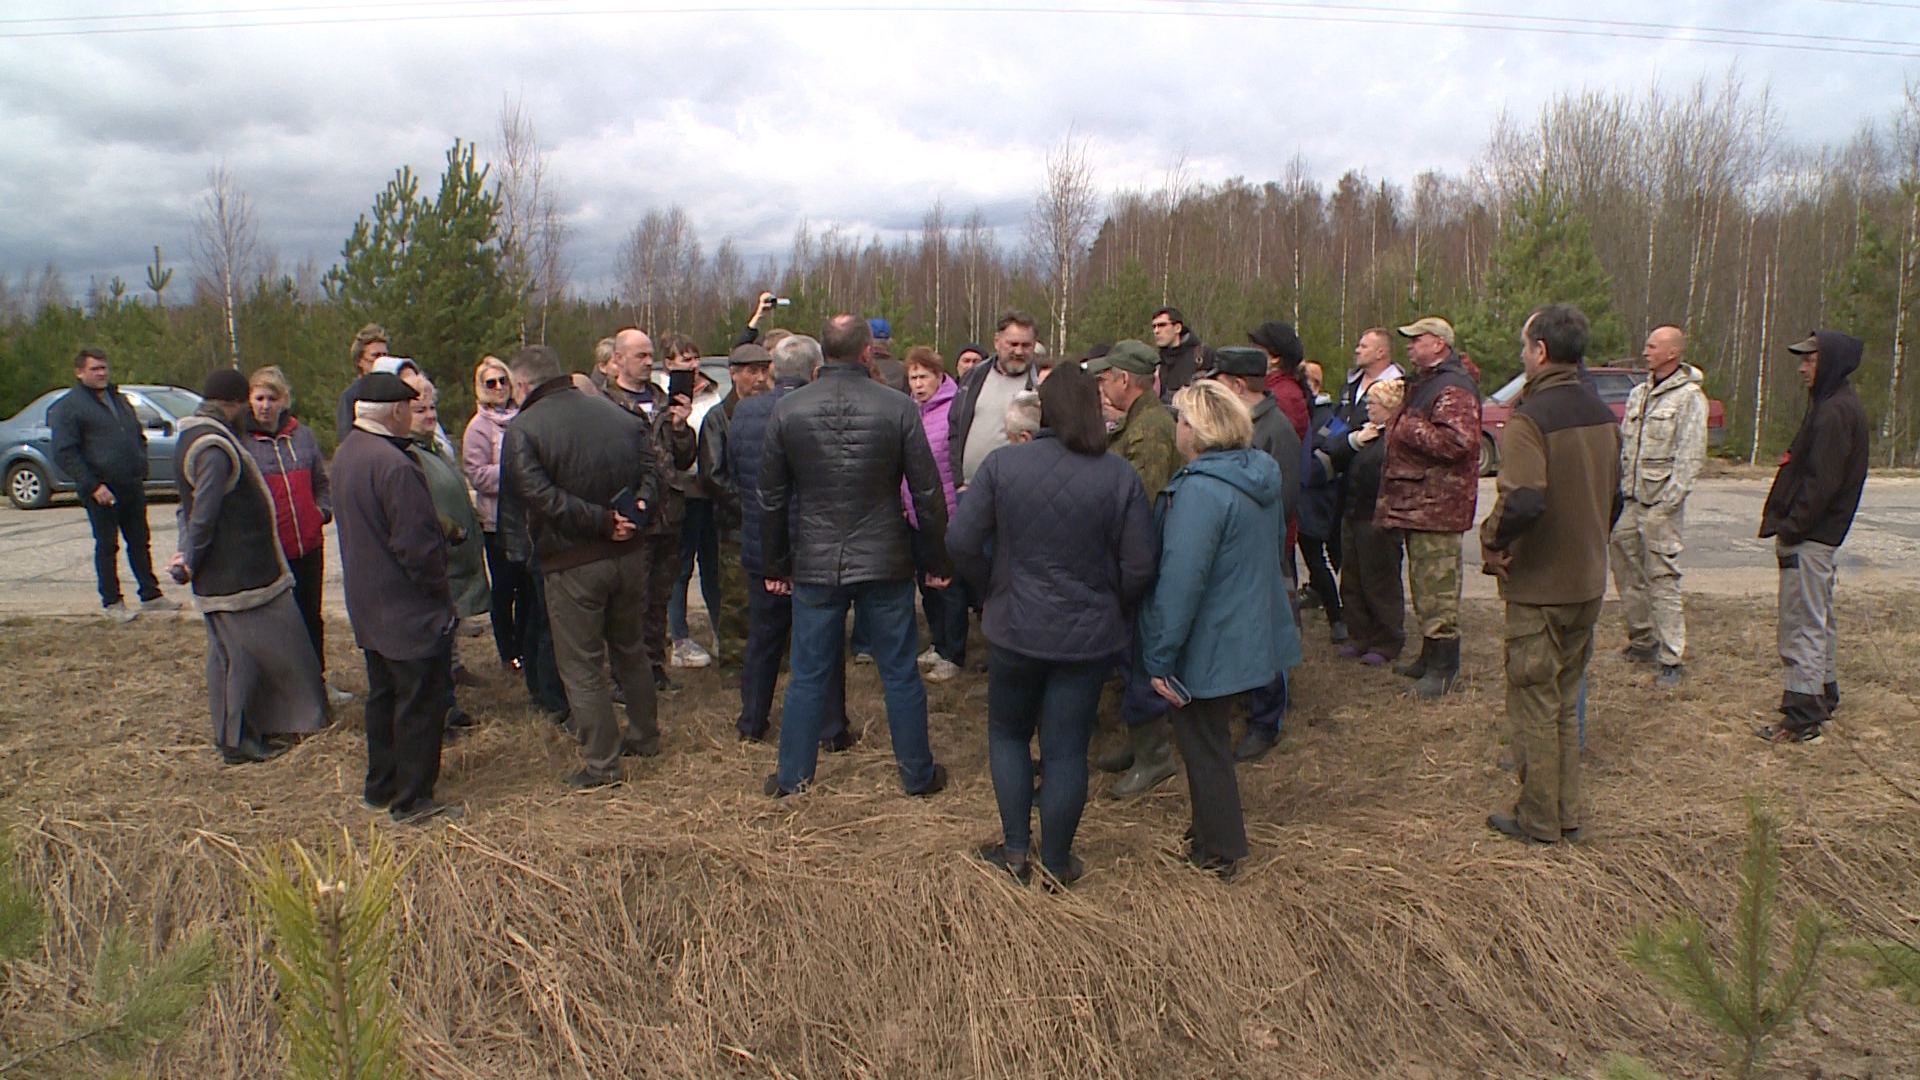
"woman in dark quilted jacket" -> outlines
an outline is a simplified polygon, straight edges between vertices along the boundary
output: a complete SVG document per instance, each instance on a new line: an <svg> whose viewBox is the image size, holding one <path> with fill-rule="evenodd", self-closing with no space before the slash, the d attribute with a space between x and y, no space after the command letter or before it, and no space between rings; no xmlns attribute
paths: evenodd
<svg viewBox="0 0 1920 1080"><path fill-rule="evenodd" d="M1153 582L1158 547L1143 484L1125 459L1109 453L1097 385L1077 368L1062 365L1039 387L1042 427L1031 442L994 449L974 475L947 536L948 551L971 585L986 596L981 628L990 643L988 707L989 758L1004 838L979 854L1022 881L1029 880L1034 773L1029 744L1038 736L1045 783L1040 793L1041 863L1054 884L1071 884L1084 870L1071 847L1085 803L1088 779L1087 750L1112 657L1131 644L1134 609Z"/></svg>
<svg viewBox="0 0 1920 1080"><path fill-rule="evenodd" d="M332 521L331 496L325 459L311 430L291 414L292 389L278 366L266 366L255 371L249 379L251 412L246 427L246 443L260 469L273 502L280 543L294 578L294 593L323 673L326 669L322 591L324 572L324 525ZM336 707L351 702L354 696L327 683L329 702Z"/></svg>

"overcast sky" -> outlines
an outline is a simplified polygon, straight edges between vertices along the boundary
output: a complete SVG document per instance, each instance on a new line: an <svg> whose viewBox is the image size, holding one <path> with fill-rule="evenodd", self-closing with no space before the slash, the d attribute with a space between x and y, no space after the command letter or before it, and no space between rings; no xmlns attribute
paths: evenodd
<svg viewBox="0 0 1920 1080"><path fill-rule="evenodd" d="M1071 130L1087 139L1102 187L1152 187L1183 149L1195 179L1278 178L1297 152L1323 182L1352 167L1404 182L1423 169L1464 170L1502 107L1525 117L1562 89L1681 87L1735 65L1752 86L1770 86L1790 139L1841 143L1864 121L1888 115L1920 68L1920 6L1886 0L1752 0L1711 3L1545 0L1315 2L1308 0L922 0L895 11L890 0L827 0L806 11L758 0L435 0L417 5L135 0L10 0L0 7L0 271L15 275L54 260L74 290L118 273L137 289L154 243L185 264L194 210L211 166L224 162L253 201L261 240L287 263L335 261L348 230L400 164L434 179L451 139L492 140L503 97L521 97L548 149L572 230L573 280L588 293L607 290L616 247L646 209L679 203L693 219L708 253L728 234L751 256L782 253L800 219L865 231L913 228L936 197L958 216L978 205L1013 240L1042 176L1046 151ZM1864 47L1900 56L1823 53L1759 47L1760 40ZM141 28L264 22L284 25L153 30ZM125 18L188 8L230 14ZM1553 16L1658 26L1552 23ZM1584 34L1499 30L1522 23Z"/></svg>

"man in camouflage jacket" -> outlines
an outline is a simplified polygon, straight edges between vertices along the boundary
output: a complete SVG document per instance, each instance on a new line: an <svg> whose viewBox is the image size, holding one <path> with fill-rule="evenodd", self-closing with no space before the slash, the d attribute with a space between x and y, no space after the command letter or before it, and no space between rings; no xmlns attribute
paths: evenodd
<svg viewBox="0 0 1920 1080"><path fill-rule="evenodd" d="M1453 328L1443 319L1428 317L1399 328L1414 366L1403 408L1386 432L1385 460L1373 524L1380 528L1401 530L1405 537L1410 591L1424 641L1419 659L1395 667L1396 672L1417 680L1413 692L1429 699L1446 693L1458 672L1460 651L1459 610L1462 556L1460 535L1472 527L1477 500L1481 439L1479 390L1453 346Z"/></svg>
<svg viewBox="0 0 1920 1080"><path fill-rule="evenodd" d="M1621 491L1624 509L1610 539L1610 559L1628 633L1627 658L1660 665L1656 686L1675 687L1682 678L1686 633L1678 556L1682 553L1685 503L1706 456L1708 407L1699 370L1681 362L1686 337L1677 327L1661 326L1649 333L1644 350L1650 377L1631 391L1621 423Z"/></svg>

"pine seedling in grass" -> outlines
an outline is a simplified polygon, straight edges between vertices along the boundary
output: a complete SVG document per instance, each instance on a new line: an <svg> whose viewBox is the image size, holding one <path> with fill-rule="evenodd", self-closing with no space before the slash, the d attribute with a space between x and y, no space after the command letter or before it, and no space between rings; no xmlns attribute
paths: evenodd
<svg viewBox="0 0 1920 1080"><path fill-rule="evenodd" d="M1694 1008L1728 1039L1727 1065L1739 1080L1749 1080L1769 1041L1784 1030L1813 987L1819 962L1831 933L1831 925L1815 911L1805 911L1795 920L1787 966L1776 971L1774 940L1779 916L1774 899L1779 877L1778 824L1751 796L1747 801L1749 837L1739 874L1739 894L1730 948L1724 962L1708 944L1706 930L1697 914L1680 915L1654 927L1638 927L1623 949L1623 956L1669 996Z"/></svg>
<svg viewBox="0 0 1920 1080"><path fill-rule="evenodd" d="M1897 940L1864 940L1851 943L1842 949L1843 954L1870 963L1874 969L1868 979L1868 986L1894 989L1909 1004L1920 1005L1920 949L1909 943Z"/></svg>
<svg viewBox="0 0 1920 1080"><path fill-rule="evenodd" d="M316 855L295 841L258 859L250 877L259 913L275 946L270 961L279 979L279 1009L288 1040L288 1075L299 1080L396 1080L409 1075L401 1055L399 1017L393 1001L392 968L401 937L391 918L402 868L392 850L376 833L371 834L364 859L344 834Z"/></svg>
<svg viewBox="0 0 1920 1080"><path fill-rule="evenodd" d="M96 953L87 1008L78 1023L58 1030L43 1042L21 1049L0 1061L0 1077L41 1074L68 1075L60 1066L69 1054L92 1048L112 1062L124 1063L178 1034L192 1011L221 973L216 940L209 931L173 948L143 970L144 953L124 925L109 929ZM18 878L8 851L0 843L0 963L20 959L36 951L45 914L37 898Z"/></svg>

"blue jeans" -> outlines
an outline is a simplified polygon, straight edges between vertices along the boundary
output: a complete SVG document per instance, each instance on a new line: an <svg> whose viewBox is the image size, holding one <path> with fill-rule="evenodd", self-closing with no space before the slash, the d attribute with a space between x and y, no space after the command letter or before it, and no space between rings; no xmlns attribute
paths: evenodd
<svg viewBox="0 0 1920 1080"><path fill-rule="evenodd" d="M876 665L882 681L892 744L904 789L912 795L925 791L934 779L934 761L929 742L926 693L916 662L918 636L913 607L914 585L910 579L829 586L796 584L793 589L790 674L784 702L778 758L778 784L790 793L814 781L831 671L840 663L849 607L864 620Z"/></svg>
<svg viewBox="0 0 1920 1080"><path fill-rule="evenodd" d="M672 638L678 640L690 637L687 619L688 589L698 559L701 594L707 610L710 625L717 636L721 606L719 535L710 499L688 497L681 530L680 545L681 552L680 567L668 604L668 619ZM665 659L656 657L655 663Z"/></svg>
<svg viewBox="0 0 1920 1080"><path fill-rule="evenodd" d="M1056 878L1068 876L1072 844L1084 809L1088 783L1087 752L1109 666L1108 662L1050 662L993 646L989 654L988 726L989 760L1007 853L1020 856L1030 851L1034 780L1029 746L1037 732L1045 781L1040 794L1041 862Z"/></svg>
<svg viewBox="0 0 1920 1080"><path fill-rule="evenodd" d="M135 580L138 598L143 602L161 597L162 593L152 567L144 485L140 480L106 485L116 498L113 506L101 506L89 495L82 495L82 503L87 514L94 541L94 567L103 608L123 602L117 567L120 536L125 536L128 563Z"/></svg>

